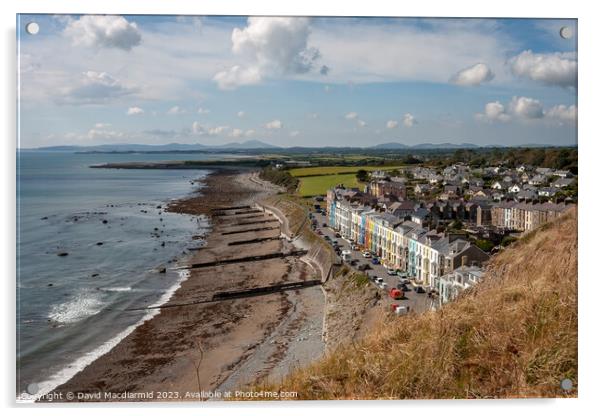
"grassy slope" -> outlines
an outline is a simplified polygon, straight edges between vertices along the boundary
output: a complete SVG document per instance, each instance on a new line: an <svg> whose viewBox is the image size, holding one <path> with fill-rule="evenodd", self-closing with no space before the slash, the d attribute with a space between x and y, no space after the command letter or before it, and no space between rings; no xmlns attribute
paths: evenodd
<svg viewBox="0 0 602 416"><path fill-rule="evenodd" d="M299 392L299 399L366 398L489 398L498 397L577 396L577 229L576 210L572 210L562 218L527 236L492 259L485 281L439 311L418 316L390 317L379 323L367 337L353 345L344 345L309 367L296 370L279 385L256 387ZM560 391L559 384L564 377L572 379L575 387L570 393Z"/></svg>
<svg viewBox="0 0 602 416"><path fill-rule="evenodd" d="M356 173L360 170L372 171L377 170L392 170L404 167L400 165L398 166L321 166L302 168L294 168L289 171L292 176L299 177L313 175L328 175L352 173Z"/></svg>
<svg viewBox="0 0 602 416"><path fill-rule="evenodd" d="M344 186L352 188L360 186L355 174L339 174L337 175L329 175L319 176L303 177L299 178L300 182L299 190L299 194L304 197L309 196L326 195L327 190L332 188L339 184L343 184Z"/></svg>

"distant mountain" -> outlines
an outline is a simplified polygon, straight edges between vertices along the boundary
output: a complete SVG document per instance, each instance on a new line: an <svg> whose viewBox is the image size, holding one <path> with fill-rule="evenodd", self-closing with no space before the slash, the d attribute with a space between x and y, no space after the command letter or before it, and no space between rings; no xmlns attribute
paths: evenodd
<svg viewBox="0 0 602 416"><path fill-rule="evenodd" d="M352 149L404 151L402 150L432 150L493 148L497 147L501 148L514 147L520 148L557 147L573 147L577 145L563 145L535 144L535 143L516 145L488 144L481 146L470 143L453 144L448 142L442 143L423 143L410 146L399 142L389 142L367 147L339 146L307 147L298 146L294 147L280 147L257 140L250 140L242 142L234 142L221 145L188 144L172 143L160 145L138 144L112 144L88 146L61 145L27 149L19 149L25 151L32 150L76 152L176 152L213 151L227 151L244 150L253 151L258 150L279 149L289 151L326 152L348 151Z"/></svg>
<svg viewBox="0 0 602 416"><path fill-rule="evenodd" d="M479 146L469 143L454 144L450 143L442 143L438 144L428 143L423 143L415 145L409 146L402 143L394 142L389 142L370 147L370 149L415 149L419 150L434 149L451 149L478 148Z"/></svg>
<svg viewBox="0 0 602 416"><path fill-rule="evenodd" d="M241 143L236 142L214 147L214 148L237 149L270 149L270 148L274 149L279 147L262 142L258 140L251 140Z"/></svg>
<svg viewBox="0 0 602 416"><path fill-rule="evenodd" d="M451 143L442 143L438 144L428 143L423 143L416 145L412 146L413 149L457 149L476 148L481 147L470 143L453 144Z"/></svg>
<svg viewBox="0 0 602 416"><path fill-rule="evenodd" d="M224 149L234 150L263 149L278 148L278 147L256 140L250 140L240 143L230 143L223 145L211 146L200 144L189 144L173 143L161 145L133 144L113 144L90 146L54 146L42 147L35 149L22 149L25 150L63 151L82 152L164 152L175 151L179 152L186 151L215 150Z"/></svg>
<svg viewBox="0 0 602 416"><path fill-rule="evenodd" d="M371 149L406 149L409 147L406 145L401 143L395 142L389 142L387 143L379 144L371 147Z"/></svg>

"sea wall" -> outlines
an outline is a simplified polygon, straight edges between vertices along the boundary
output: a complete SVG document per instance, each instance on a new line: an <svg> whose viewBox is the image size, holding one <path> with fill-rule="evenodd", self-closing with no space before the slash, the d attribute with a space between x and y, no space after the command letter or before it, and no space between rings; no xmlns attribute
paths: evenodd
<svg viewBox="0 0 602 416"><path fill-rule="evenodd" d="M282 236L299 248L309 250L304 260L310 263L319 273L321 281L325 282L335 274L340 264L334 251L328 244L311 230L308 214L303 208L294 202L278 196L274 196L257 203L256 207L275 216L279 221L282 227Z"/></svg>

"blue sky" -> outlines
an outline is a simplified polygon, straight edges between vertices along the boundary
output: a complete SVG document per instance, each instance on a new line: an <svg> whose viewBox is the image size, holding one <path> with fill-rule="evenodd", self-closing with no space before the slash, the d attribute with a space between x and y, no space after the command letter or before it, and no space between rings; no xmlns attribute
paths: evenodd
<svg viewBox="0 0 602 416"><path fill-rule="evenodd" d="M573 20L507 19L476 19L247 17L23 15L18 19L20 87L20 148L68 144L87 145L114 143L197 143L213 145L257 139L278 146L366 146L393 141L411 145L426 142L439 142L514 145L532 143L567 145L576 144L577 21ZM24 27L33 20L41 26L38 35L28 35ZM574 35L568 40L559 35L560 27L569 27Z"/></svg>

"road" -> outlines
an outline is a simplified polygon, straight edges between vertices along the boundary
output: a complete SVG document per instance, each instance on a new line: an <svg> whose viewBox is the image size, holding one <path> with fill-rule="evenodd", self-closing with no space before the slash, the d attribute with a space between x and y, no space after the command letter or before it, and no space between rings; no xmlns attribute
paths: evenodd
<svg viewBox="0 0 602 416"><path fill-rule="evenodd" d="M369 264L371 268L363 272L371 277L374 276L381 277L388 286L386 290L380 289L371 279L371 284L374 284L377 288L383 292L383 298L387 299L388 304L397 304L401 306L409 306L411 312L420 313L430 310L430 299L426 293L417 293L413 291L405 292L405 296L403 300L395 300L390 297L387 291L396 287L399 283L399 277L389 275L386 268L379 264L374 266L371 262L373 258L364 258L361 251L351 250L351 245L346 239L334 237L337 232L326 226L328 219L325 214L318 214L314 212L312 215L319 222L316 231L320 231L324 236L329 236L332 240L337 241L342 250L350 250L352 260L357 260L357 264L353 267L347 262L349 266L354 268L359 271L358 267L364 264ZM408 284L408 287L413 288L412 284Z"/></svg>

